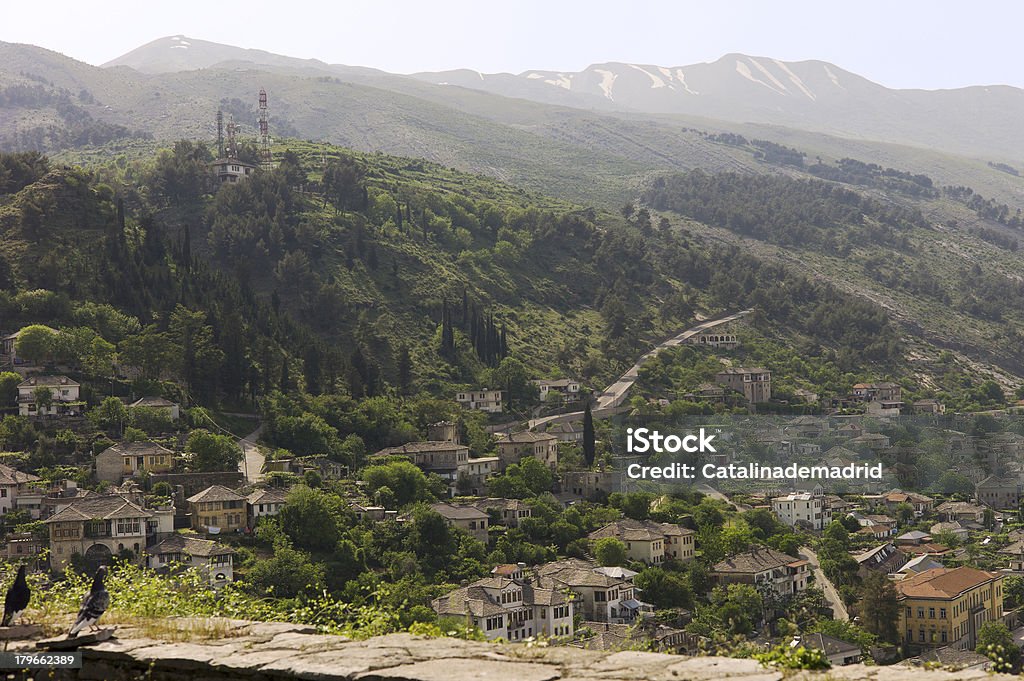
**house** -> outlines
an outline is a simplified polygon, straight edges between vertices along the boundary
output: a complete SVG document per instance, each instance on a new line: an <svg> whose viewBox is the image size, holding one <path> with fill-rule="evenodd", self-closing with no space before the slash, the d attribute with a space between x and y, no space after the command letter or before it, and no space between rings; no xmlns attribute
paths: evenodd
<svg viewBox="0 0 1024 681"><path fill-rule="evenodd" d="M651 565L659 564L669 559L687 562L694 558L695 534L693 530L669 523L657 523L653 521L639 521L628 518L611 523L588 534L588 538L592 541L607 537L613 537L625 543L629 558Z"/></svg>
<svg viewBox="0 0 1024 681"><path fill-rule="evenodd" d="M905 577L914 575L929 570L943 567L943 564L930 555L925 554L913 557L908 561L899 569L897 574L901 574Z"/></svg>
<svg viewBox="0 0 1024 681"><path fill-rule="evenodd" d="M834 433L837 437L852 439L860 436L864 434L863 428L859 423L851 421L846 421L836 427Z"/></svg>
<svg viewBox="0 0 1024 681"><path fill-rule="evenodd" d="M216 588L233 581L233 558L234 550L215 541L177 534L173 534L146 550L148 567L154 570L168 570L175 564L200 570L207 578L211 586Z"/></svg>
<svg viewBox="0 0 1024 681"><path fill-rule="evenodd" d="M503 391L499 390L485 389L471 391L459 392L456 395L456 401L463 407L467 409L481 411L487 413L502 413L503 409Z"/></svg>
<svg viewBox="0 0 1024 681"><path fill-rule="evenodd" d="M931 399L923 399L912 402L911 407L912 415L937 415L945 413L945 406L937 400Z"/></svg>
<svg viewBox="0 0 1024 681"><path fill-rule="evenodd" d="M535 571L537 582L542 587L560 591L567 590L574 594L574 603L577 612L582 612L584 620L615 623L631 623L643 612L652 611L651 605L638 601L632 579L606 574L598 570L596 564L576 559L566 559L539 566Z"/></svg>
<svg viewBox="0 0 1024 681"><path fill-rule="evenodd" d="M907 561L906 555L893 543L885 543L876 547L860 553L853 557L858 564L858 575L863 579L872 573L876 572L888 575L897 572Z"/></svg>
<svg viewBox="0 0 1024 681"><path fill-rule="evenodd" d="M930 542L932 538L930 534L918 530L914 530L904 533L896 538L895 543L899 546L915 546Z"/></svg>
<svg viewBox="0 0 1024 681"><path fill-rule="evenodd" d="M469 447L454 441L436 441L412 442L400 446L387 448L376 453L370 458L377 459L384 459L395 456L403 456L427 473L434 473L448 482L452 488L457 481L460 473L466 473L469 457Z"/></svg>
<svg viewBox="0 0 1024 681"><path fill-rule="evenodd" d="M246 179L256 170L258 166L233 157L219 158L213 161L209 164L210 170L217 179L219 184L230 183L234 183Z"/></svg>
<svg viewBox="0 0 1024 681"><path fill-rule="evenodd" d="M900 401L902 398L902 390L900 385L890 382L882 382L878 383L859 383L854 385L851 392L851 396L863 402L869 402L874 400L883 401Z"/></svg>
<svg viewBox="0 0 1024 681"><path fill-rule="evenodd" d="M828 431L828 421L822 418L811 416L800 416L790 421L785 429L788 434L798 437L809 438L816 438L820 437Z"/></svg>
<svg viewBox="0 0 1024 681"><path fill-rule="evenodd" d="M80 384L64 376L39 375L30 377L18 384L18 395L19 415L26 417L65 416L76 416L80 415L83 404L80 400ZM36 391L45 390L49 391L51 403L47 406L42 405L37 402L38 396Z"/></svg>
<svg viewBox="0 0 1024 681"><path fill-rule="evenodd" d="M748 406L770 401L771 397L771 374L768 370L761 368L741 368L729 368L717 373L715 377L716 382L744 395Z"/></svg>
<svg viewBox="0 0 1024 681"><path fill-rule="evenodd" d="M188 498L189 510L191 514L191 527L197 531L212 534L244 530L247 524L246 497L224 486L214 485Z"/></svg>
<svg viewBox="0 0 1024 681"><path fill-rule="evenodd" d="M902 504L906 504L912 507L916 517L920 517L931 512L934 507L934 501L931 497L913 492L905 492L898 489L894 489L882 496L881 501L888 513L895 513L898 507Z"/></svg>
<svg viewBox="0 0 1024 681"><path fill-rule="evenodd" d="M442 516L448 525L465 531L479 541L486 543L488 538L489 515L473 506L460 506L444 503L435 503L430 505L430 509Z"/></svg>
<svg viewBox="0 0 1024 681"><path fill-rule="evenodd" d="M739 346L739 341L736 334L720 333L699 333L690 337L686 342L690 344L706 347L711 347L721 349L732 350Z"/></svg>
<svg viewBox="0 0 1024 681"><path fill-rule="evenodd" d="M581 386L580 382L572 379L539 379L531 381L538 387L540 402L546 402L554 398L550 395L558 395L563 402L568 402L578 400L580 396Z"/></svg>
<svg viewBox="0 0 1024 681"><path fill-rule="evenodd" d="M946 521L933 524L929 529L930 533L934 536L940 535L945 532L951 532L958 540L963 541L968 539L973 529L964 525L967 521L954 521Z"/></svg>
<svg viewBox="0 0 1024 681"><path fill-rule="evenodd" d="M499 525L512 528L518 527L521 521L526 518L532 517L532 508L522 501L517 499L493 498L483 498L467 504L488 515L492 525Z"/></svg>
<svg viewBox="0 0 1024 681"><path fill-rule="evenodd" d="M23 472L9 466L0 464L0 515L3 515L22 505L18 503L20 497L32 494L32 488L31 484L40 480L38 476Z"/></svg>
<svg viewBox="0 0 1024 681"><path fill-rule="evenodd" d="M561 490L581 500L592 500L598 497L606 497L610 494L623 491L622 475L620 471L608 470L598 471L567 471L561 474Z"/></svg>
<svg viewBox="0 0 1024 681"><path fill-rule="evenodd" d="M12 532L5 537L0 551L0 557L10 562L26 562L31 565L30 569L37 567L42 553L47 547L47 540L39 537L31 532Z"/></svg>
<svg viewBox="0 0 1024 681"><path fill-rule="evenodd" d="M877 433L865 433L853 439L848 443L854 446L866 448L874 452L882 451L891 447L890 438L884 435Z"/></svg>
<svg viewBox="0 0 1024 681"><path fill-rule="evenodd" d="M811 493L792 493L771 500L773 513L785 524L791 527L799 527L817 531L822 530L832 522L832 512L824 495Z"/></svg>
<svg viewBox="0 0 1024 681"><path fill-rule="evenodd" d="M500 465L500 458L496 456L488 456L468 459L465 470L459 473L459 478L456 485L459 492L480 495L486 488L486 482L489 477L498 472Z"/></svg>
<svg viewBox="0 0 1024 681"><path fill-rule="evenodd" d="M164 398L156 396L146 396L137 400L129 405L129 411L139 408L150 409L163 414L168 417L171 421L177 421L180 417L180 408L178 404Z"/></svg>
<svg viewBox="0 0 1024 681"><path fill-rule="evenodd" d="M870 530L865 534L869 533L875 536L887 537L892 536L896 533L897 525L897 521L887 515L875 514L863 514L856 511L850 514L856 519L863 530Z"/></svg>
<svg viewBox="0 0 1024 681"><path fill-rule="evenodd" d="M879 400L873 400L865 403L865 414L876 417L885 418L894 418L900 416L905 404L901 401Z"/></svg>
<svg viewBox="0 0 1024 681"><path fill-rule="evenodd" d="M900 608L899 632L906 644L923 648L953 645L962 649L974 649L977 644L977 633L986 621L1000 621L1003 613L1002 575L964 566L956 568L939 568L928 570L895 582Z"/></svg>
<svg viewBox="0 0 1024 681"><path fill-rule="evenodd" d="M115 555L127 550L140 555L147 542L147 523L155 514L117 495L97 495L73 501L43 522L48 526L50 537L50 567L54 572L61 573L74 554L78 554L95 564L107 563Z"/></svg>
<svg viewBox="0 0 1024 681"><path fill-rule="evenodd" d="M1016 479L999 477L994 475L990 475L975 485L975 497L979 503L994 509L1018 509L1021 499L1021 484Z"/></svg>
<svg viewBox="0 0 1024 681"><path fill-rule="evenodd" d="M281 489L258 489L246 496L246 504L248 524L250 528L255 527L260 518L277 516L286 504L286 491Z"/></svg>
<svg viewBox="0 0 1024 681"><path fill-rule="evenodd" d="M502 434L497 439L497 446L500 463L500 469L503 470L510 465L519 463L523 457L532 456L547 466L553 471L557 470L558 456L558 440L553 434L528 432Z"/></svg>
<svg viewBox="0 0 1024 681"><path fill-rule="evenodd" d="M560 442L577 443L581 443L583 439L583 430L581 421L568 421L564 422L558 422L549 424L545 429L545 433L553 436Z"/></svg>
<svg viewBox="0 0 1024 681"><path fill-rule="evenodd" d="M756 547L750 550L727 558L713 565L709 574L712 583L723 586L735 583L751 584L757 587L772 590L779 598L802 592L806 589L809 575L808 562L766 547Z"/></svg>
<svg viewBox="0 0 1024 681"><path fill-rule="evenodd" d="M496 576L478 580L432 601L431 605L438 616L454 618L471 623L482 631L488 640L500 638L510 641L517 641L538 636L571 638L574 633L574 602L559 589L543 587L529 581Z"/></svg>
<svg viewBox="0 0 1024 681"><path fill-rule="evenodd" d="M738 394L720 385L713 383L702 383L695 390L682 394L683 399L694 402L703 402L709 404L730 404L739 402L740 398Z"/></svg>
<svg viewBox="0 0 1024 681"><path fill-rule="evenodd" d="M615 652L636 650L640 649L672 654L692 654L698 651L699 637L682 629L665 625L645 618L634 624L615 624L607 622L590 622L584 621L583 626L590 631L593 635L571 644L587 650L598 650Z"/></svg>
<svg viewBox="0 0 1024 681"><path fill-rule="evenodd" d="M96 456L96 475L99 480L120 484L125 477L139 477L149 473L163 473L173 470L174 452L154 442L148 441L118 443L106 449Z"/></svg>
<svg viewBox="0 0 1024 681"><path fill-rule="evenodd" d="M1008 560L1007 568L1012 571L1017 572L1024 572L1024 541L1018 540L999 550L999 554L1007 556Z"/></svg>
<svg viewBox="0 0 1024 681"><path fill-rule="evenodd" d="M863 656L860 646L855 644L820 633L813 633L796 637L790 644L791 649L800 646L808 650L820 650L824 653L833 667L855 664L861 662Z"/></svg>
<svg viewBox="0 0 1024 681"><path fill-rule="evenodd" d="M948 521L960 520L961 521L972 521L976 523L984 523L986 507L973 503L957 501L947 501L934 508L941 520Z"/></svg>

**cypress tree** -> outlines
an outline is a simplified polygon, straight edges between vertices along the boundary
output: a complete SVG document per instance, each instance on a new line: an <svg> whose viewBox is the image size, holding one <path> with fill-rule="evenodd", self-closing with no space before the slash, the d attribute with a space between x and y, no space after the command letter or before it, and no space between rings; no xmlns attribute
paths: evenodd
<svg viewBox="0 0 1024 681"><path fill-rule="evenodd" d="M593 466L596 454L596 442L593 418L590 402L588 401L585 407L583 422L583 438L582 445L584 458L588 466Z"/></svg>

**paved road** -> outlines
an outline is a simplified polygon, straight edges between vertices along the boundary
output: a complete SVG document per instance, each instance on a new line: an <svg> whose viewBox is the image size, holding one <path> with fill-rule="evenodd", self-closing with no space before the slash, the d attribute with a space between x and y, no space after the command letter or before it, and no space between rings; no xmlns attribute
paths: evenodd
<svg viewBox="0 0 1024 681"><path fill-rule="evenodd" d="M613 413L622 405L629 390L637 380L640 367L648 360L664 349L681 345L689 338L701 332L738 319L753 312L749 309L724 317L706 321L679 334L661 343L643 355L620 377L600 394L593 409L594 418L600 418ZM581 418L584 412L581 411L529 420L529 430L551 422L577 420Z"/></svg>
<svg viewBox="0 0 1024 681"><path fill-rule="evenodd" d="M265 461L265 456L257 444L263 426L261 424L256 430L238 441L243 450L243 457L239 464L239 469L245 476L249 483L255 483L260 482L263 478L263 468Z"/></svg>
<svg viewBox="0 0 1024 681"><path fill-rule="evenodd" d="M849 621L849 616L846 607L834 586L827 578L821 570L819 561L816 553L808 547L804 547L799 550L799 555L810 563L814 573L817 585L821 588L824 593L825 599L832 609L836 620Z"/></svg>

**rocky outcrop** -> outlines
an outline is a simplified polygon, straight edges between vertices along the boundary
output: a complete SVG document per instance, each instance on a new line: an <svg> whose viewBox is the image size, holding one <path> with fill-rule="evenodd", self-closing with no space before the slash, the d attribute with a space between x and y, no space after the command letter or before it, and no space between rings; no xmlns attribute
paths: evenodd
<svg viewBox="0 0 1024 681"><path fill-rule="evenodd" d="M88 681L178 681L182 679L276 681L299 679L322 681L623 681L716 681L727 678L742 681L775 681L783 678L831 681L868 679L878 681L948 681L968 679L1014 679L978 671L929 671L902 666L885 667L854 665L821 672L784 672L765 668L753 660L712 657L686 657L644 652L595 652L571 648L521 644L498 645L445 638L434 639L401 633L359 641L316 633L312 628L280 623L220 622L204 629L221 634L213 640L177 640L200 628L186 626L176 631L172 620L160 625L160 634L131 627L118 628L115 638L83 649L83 667L78 670L57 670L46 678ZM35 640L9 641L8 650L35 650Z"/></svg>

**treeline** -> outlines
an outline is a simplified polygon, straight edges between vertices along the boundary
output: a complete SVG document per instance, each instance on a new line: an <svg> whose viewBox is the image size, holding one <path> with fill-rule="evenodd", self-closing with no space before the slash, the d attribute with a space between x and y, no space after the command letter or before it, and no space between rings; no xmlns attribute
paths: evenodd
<svg viewBox="0 0 1024 681"><path fill-rule="evenodd" d="M53 108L62 121L61 125L41 125L0 136L0 147L13 150L49 151L93 145L97 146L121 139L152 139L152 134L142 131L134 130L122 125L95 120L88 110L76 103L71 92L42 85L14 84L0 89L0 108L23 108L34 110ZM86 89L79 94L79 101L91 105L95 100Z"/></svg>
<svg viewBox="0 0 1024 681"><path fill-rule="evenodd" d="M834 166L819 162L807 167L808 172L825 180L895 191L909 196L923 198L933 198L939 195L930 177L922 174L915 174L871 163L867 163L850 158L844 158L837 161Z"/></svg>
<svg viewBox="0 0 1024 681"><path fill-rule="evenodd" d="M944 195L965 205L977 215L982 218L994 221L1007 226L1018 229L1024 226L1024 219L1020 208L1014 209L993 199L988 199L975 192L971 187L961 186L945 186L942 190Z"/></svg>
<svg viewBox="0 0 1024 681"><path fill-rule="evenodd" d="M742 175L733 173L711 174L696 169L687 173L658 177L644 196L645 201L657 210L670 210L712 225L726 228L740 234L783 245L813 246L833 251L839 237L855 242L881 244L903 249L910 247L904 231L911 227L928 228L928 223L919 211L883 203L830 183L814 180L796 180L780 176Z"/></svg>

